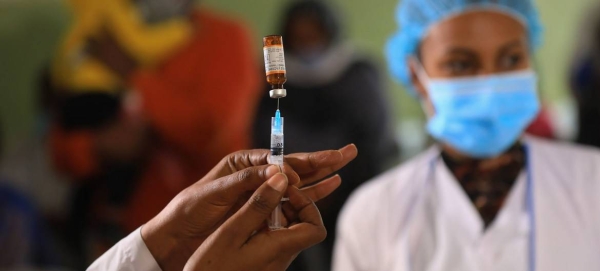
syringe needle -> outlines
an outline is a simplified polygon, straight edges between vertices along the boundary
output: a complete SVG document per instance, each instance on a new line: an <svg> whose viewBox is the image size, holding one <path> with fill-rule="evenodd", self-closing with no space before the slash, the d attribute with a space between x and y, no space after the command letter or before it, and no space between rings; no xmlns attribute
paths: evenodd
<svg viewBox="0 0 600 271"><path fill-rule="evenodd" d="M279 100L280 100L278 97L277 102L277 110L279 110Z"/></svg>

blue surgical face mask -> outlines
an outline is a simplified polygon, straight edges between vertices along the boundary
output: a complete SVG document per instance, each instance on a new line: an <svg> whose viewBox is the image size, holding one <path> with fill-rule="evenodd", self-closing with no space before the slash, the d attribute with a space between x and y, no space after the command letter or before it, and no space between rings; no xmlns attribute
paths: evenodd
<svg viewBox="0 0 600 271"><path fill-rule="evenodd" d="M539 112L540 106L537 94L537 77L535 72L531 70L486 76L466 77L455 79L429 79L423 71L420 76L426 87L435 111L427 123L427 129L433 137L467 155L478 158L487 158L497 156L514 144L526 128Z"/></svg>
<svg viewBox="0 0 600 271"><path fill-rule="evenodd" d="M325 45L314 45L304 48L298 49L294 54L306 65L314 65L318 63L322 58L322 57L327 51L327 46Z"/></svg>

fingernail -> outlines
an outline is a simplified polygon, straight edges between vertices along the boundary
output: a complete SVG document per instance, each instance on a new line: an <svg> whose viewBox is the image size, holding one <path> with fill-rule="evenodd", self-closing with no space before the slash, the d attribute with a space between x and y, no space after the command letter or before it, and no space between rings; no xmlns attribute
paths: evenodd
<svg viewBox="0 0 600 271"><path fill-rule="evenodd" d="M354 143L350 144L349 144L344 147L340 149L340 151L347 152L349 150L353 150L352 153L357 152L358 152L358 149ZM348 152L347 154L349 154Z"/></svg>
<svg viewBox="0 0 600 271"><path fill-rule="evenodd" d="M266 178L270 178L276 174L281 173L281 170L279 166L275 165L272 165L268 167L265 172L266 176Z"/></svg>
<svg viewBox="0 0 600 271"><path fill-rule="evenodd" d="M278 173L270 179L268 180L267 184L273 188L274 189L282 193L285 191L288 185L288 181L286 175L285 175L281 173Z"/></svg>

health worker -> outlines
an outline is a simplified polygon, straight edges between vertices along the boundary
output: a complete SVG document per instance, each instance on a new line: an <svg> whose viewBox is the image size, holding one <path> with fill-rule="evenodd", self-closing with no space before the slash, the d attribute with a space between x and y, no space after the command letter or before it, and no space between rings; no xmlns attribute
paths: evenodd
<svg viewBox="0 0 600 271"><path fill-rule="evenodd" d="M532 55L541 43L542 28L533 0L403 0L396 11L400 28L387 43L387 58L393 75L407 86L419 99L428 118L426 128L437 144L408 162L389 171L362 186L350 198L343 210L338 224L333 267L334 271L381 270L446 270L477 271L506 270L521 271L600 270L600 154L598 150L570 144L554 142L523 135L524 130L539 112L538 77L532 63Z"/></svg>

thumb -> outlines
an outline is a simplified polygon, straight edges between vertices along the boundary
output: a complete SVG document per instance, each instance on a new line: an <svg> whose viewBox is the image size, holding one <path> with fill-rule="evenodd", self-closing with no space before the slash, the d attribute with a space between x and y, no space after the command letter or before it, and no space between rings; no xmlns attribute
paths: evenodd
<svg viewBox="0 0 600 271"><path fill-rule="evenodd" d="M225 236L229 236L235 242L241 244L245 243L252 234L261 227L266 220L280 203L282 197L288 186L288 181L286 175L279 173L272 177L258 188L243 207L230 218L221 226L222 230L226 232Z"/></svg>

